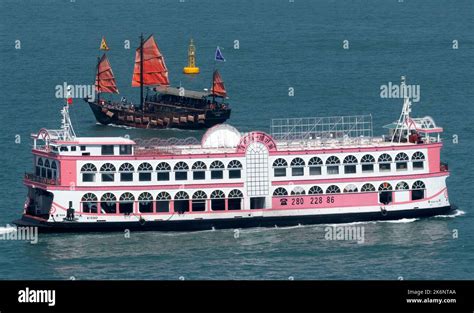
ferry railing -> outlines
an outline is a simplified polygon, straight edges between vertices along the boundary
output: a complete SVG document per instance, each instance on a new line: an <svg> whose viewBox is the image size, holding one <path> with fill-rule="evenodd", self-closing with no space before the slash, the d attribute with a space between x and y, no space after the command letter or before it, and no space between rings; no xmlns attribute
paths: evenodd
<svg viewBox="0 0 474 313"><path fill-rule="evenodd" d="M40 183L42 184L51 185L60 185L60 180L51 178L51 179L43 177L37 176L37 175L33 173L29 173L25 172L24 175L24 179L27 180Z"/></svg>

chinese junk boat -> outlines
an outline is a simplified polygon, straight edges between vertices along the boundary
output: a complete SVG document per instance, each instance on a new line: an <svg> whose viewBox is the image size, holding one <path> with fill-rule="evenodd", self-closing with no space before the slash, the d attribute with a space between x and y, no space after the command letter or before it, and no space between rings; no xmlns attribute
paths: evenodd
<svg viewBox="0 0 474 313"><path fill-rule="evenodd" d="M149 36L145 41L142 36L140 46L136 51L135 63L132 81L132 87L140 87L140 103L136 105L125 101L113 102L100 97L105 93L118 93L115 79L109 62L105 53L98 61L96 77L96 100L86 99L98 122L105 125L109 124L122 125L140 128L169 128L192 129L208 128L226 121L230 116L231 110L226 102L227 95L222 78L216 69L213 75L213 82L210 92L191 91L180 88L170 87L167 68L163 57L153 37ZM144 87L148 88L145 96Z"/></svg>
<svg viewBox="0 0 474 313"><path fill-rule="evenodd" d="M182 140L133 140L121 137L76 137L70 125L67 105L63 110L63 125L61 130L42 130L33 137L34 171L25 175L24 180L28 193L22 218L14 223L24 226L37 226L44 231L105 231L131 229L143 230L184 231L250 227L267 227L425 217L449 213L453 210L449 202L446 181L449 174L447 165L439 161L442 144L439 134L443 131L430 117L411 118L409 114L411 103L406 98L400 119L390 126L389 136L373 137L371 115L317 118L283 119L273 120L271 135L258 131L242 134L229 124L217 125L207 131L200 142L193 138Z"/></svg>

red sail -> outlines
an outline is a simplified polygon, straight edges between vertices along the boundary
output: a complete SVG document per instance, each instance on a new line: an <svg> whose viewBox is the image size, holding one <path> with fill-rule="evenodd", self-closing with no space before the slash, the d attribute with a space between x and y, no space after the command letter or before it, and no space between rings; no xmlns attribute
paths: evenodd
<svg viewBox="0 0 474 313"><path fill-rule="evenodd" d="M152 35L143 43L143 85L147 86L162 85L169 85L168 75L168 71L163 57ZM134 70L132 81L132 87L140 87L140 69L141 57L140 48L136 49L136 54Z"/></svg>
<svg viewBox="0 0 474 313"><path fill-rule="evenodd" d="M225 97L227 96L225 88L224 83L218 71L216 70L215 69L213 76L213 85L211 89L211 94L217 96Z"/></svg>
<svg viewBox="0 0 474 313"><path fill-rule="evenodd" d="M119 93L117 88L116 83L112 70L111 66L106 55L104 53L99 62L96 77L96 92L103 93Z"/></svg>

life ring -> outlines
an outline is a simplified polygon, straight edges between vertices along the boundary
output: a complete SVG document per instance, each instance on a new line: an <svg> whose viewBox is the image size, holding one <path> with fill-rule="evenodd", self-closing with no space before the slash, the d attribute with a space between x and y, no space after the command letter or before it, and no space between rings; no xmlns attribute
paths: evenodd
<svg viewBox="0 0 474 313"><path fill-rule="evenodd" d="M146 224L146 220L140 216L139 220L139 224L142 226L144 226Z"/></svg>
<svg viewBox="0 0 474 313"><path fill-rule="evenodd" d="M387 210L385 209L386 208L381 206L380 208L382 215L383 216L387 216Z"/></svg>

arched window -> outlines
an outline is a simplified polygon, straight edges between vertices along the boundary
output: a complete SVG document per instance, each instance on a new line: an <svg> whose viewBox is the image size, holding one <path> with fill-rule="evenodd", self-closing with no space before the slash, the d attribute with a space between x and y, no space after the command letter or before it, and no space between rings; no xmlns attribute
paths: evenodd
<svg viewBox="0 0 474 313"><path fill-rule="evenodd" d="M339 167L340 161L338 157L334 156L331 156L326 160L327 174L331 175L338 174L339 174Z"/></svg>
<svg viewBox="0 0 474 313"><path fill-rule="evenodd" d="M408 184L406 182L402 181L398 183L397 184L395 188L397 190L408 190L409 188Z"/></svg>
<svg viewBox="0 0 474 313"><path fill-rule="evenodd" d="M114 194L110 193L105 193L101 198L101 204L100 202L101 208L101 213L106 214L115 214L116 212L116 198Z"/></svg>
<svg viewBox="0 0 474 313"><path fill-rule="evenodd" d="M139 195L138 200L139 212L142 213L153 213L153 197L150 193L146 192L144 192Z"/></svg>
<svg viewBox="0 0 474 313"><path fill-rule="evenodd" d="M170 179L170 174L171 168L169 164L165 162L162 162L158 164L156 168L157 174L157 180L160 181L169 181Z"/></svg>
<svg viewBox="0 0 474 313"><path fill-rule="evenodd" d="M194 193L192 197L192 211L205 211L206 207L206 202L207 196L205 192L200 190Z"/></svg>
<svg viewBox="0 0 474 313"><path fill-rule="evenodd" d="M378 190L381 191L391 191L392 189L392 187L390 183L386 182L385 182L381 184L380 183Z"/></svg>
<svg viewBox="0 0 474 313"><path fill-rule="evenodd" d="M224 164L220 161L215 161L210 164L211 178L212 179L221 179L223 178Z"/></svg>
<svg viewBox="0 0 474 313"><path fill-rule="evenodd" d="M383 182L385 183L380 184L378 189L379 191L379 202L384 204L386 205L392 202L392 189L393 191L392 185L387 182Z"/></svg>
<svg viewBox="0 0 474 313"><path fill-rule="evenodd" d="M125 214L127 215L133 213L134 201L135 199L133 195L129 192L125 192L120 196L119 203L119 213Z"/></svg>
<svg viewBox="0 0 474 313"><path fill-rule="evenodd" d="M243 193L239 190L235 189L229 192L228 199L228 210L241 210L242 205L241 207L243 197Z"/></svg>
<svg viewBox="0 0 474 313"><path fill-rule="evenodd" d="M119 170L120 174L120 180L123 181L133 181L133 176L134 168L132 164L128 163L124 163L120 166Z"/></svg>
<svg viewBox="0 0 474 313"><path fill-rule="evenodd" d="M52 177L52 172L50 164L50 160L48 159L46 159L44 163L44 167L46 168L46 174L47 175L43 176L49 179L53 178Z"/></svg>
<svg viewBox="0 0 474 313"><path fill-rule="evenodd" d="M291 195L305 195L305 190L301 187L298 186L296 187L291 191Z"/></svg>
<svg viewBox="0 0 474 313"><path fill-rule="evenodd" d="M368 154L365 154L361 159L362 168L362 172L367 173L372 172L374 171L374 167L375 159L372 155Z"/></svg>
<svg viewBox="0 0 474 313"><path fill-rule="evenodd" d="M350 184L346 186L343 191L345 193L353 193L358 192L358 190L357 186L353 184Z"/></svg>
<svg viewBox="0 0 474 313"><path fill-rule="evenodd" d="M309 160L308 164L309 168L309 174L312 175L320 175L322 174L321 170L323 162L322 161L319 157L313 157Z"/></svg>
<svg viewBox="0 0 474 313"><path fill-rule="evenodd" d="M82 213L98 213L98 207L97 205L98 199L96 195L92 193L85 193L81 200Z"/></svg>
<svg viewBox="0 0 474 313"><path fill-rule="evenodd" d="M114 180L114 176L116 169L114 165L110 163L106 163L102 165L100 169L101 174L102 182L113 182Z"/></svg>
<svg viewBox="0 0 474 313"><path fill-rule="evenodd" d="M139 179L139 181L151 181L151 177L153 170L153 168L150 163L144 162L145 163L141 163L138 167Z"/></svg>
<svg viewBox="0 0 474 313"><path fill-rule="evenodd" d="M200 161L196 161L192 166L193 178L195 180L204 180L207 167L204 162Z"/></svg>
<svg viewBox="0 0 474 313"><path fill-rule="evenodd" d="M170 204L171 197L169 193L165 192L159 192L156 198L156 212L159 213L165 212L169 212Z"/></svg>
<svg viewBox="0 0 474 313"><path fill-rule="evenodd" d="M378 159L379 167L379 171L383 172L386 171L390 171L391 169L391 164L392 160L391 156L385 153L383 154L381 154Z"/></svg>
<svg viewBox="0 0 474 313"><path fill-rule="evenodd" d="M174 167L175 176L175 180L187 180L187 173L189 169L188 165L184 162L178 162Z"/></svg>
<svg viewBox="0 0 474 313"><path fill-rule="evenodd" d="M358 162L358 161L356 157L352 155L349 155L345 157L343 162L344 166L344 173L347 174L355 174L356 172L356 165Z"/></svg>
<svg viewBox="0 0 474 313"><path fill-rule="evenodd" d="M412 156L413 169L423 169L424 167L425 156L422 152L416 151Z"/></svg>
<svg viewBox="0 0 474 313"><path fill-rule="evenodd" d="M409 159L408 155L406 153L400 152L402 153L398 153L395 158L396 168L397 171L405 171L407 170L407 166Z"/></svg>
<svg viewBox="0 0 474 313"><path fill-rule="evenodd" d="M326 193L330 194L339 193L340 193L340 188L338 186L334 185L330 185L326 190Z"/></svg>
<svg viewBox="0 0 474 313"><path fill-rule="evenodd" d="M425 195L425 191L426 187L424 183L421 181L415 181L412 186L412 200L419 200L424 199Z"/></svg>
<svg viewBox="0 0 474 313"><path fill-rule="evenodd" d="M188 212L189 210L189 196L186 192L182 191L178 191L180 192L177 192L174 198L174 211L180 213Z"/></svg>
<svg viewBox="0 0 474 313"><path fill-rule="evenodd" d="M275 177L282 177L286 176L286 169L288 165L286 161L282 158L278 158L273 162L274 174Z"/></svg>
<svg viewBox="0 0 474 313"><path fill-rule="evenodd" d="M288 194L288 193L286 189L282 187L279 187L275 189L273 193L273 196L287 196Z"/></svg>
<svg viewBox="0 0 474 313"><path fill-rule="evenodd" d="M86 163L81 167L82 181L85 182L94 182L97 170L96 166L95 165L90 163Z"/></svg>
<svg viewBox="0 0 474 313"><path fill-rule="evenodd" d="M292 172L292 176L302 176L304 175L304 171L305 163L303 159L298 157L292 160L290 165L291 167Z"/></svg>
<svg viewBox="0 0 474 313"><path fill-rule="evenodd" d="M37 160L35 172L36 176L41 176L41 172L44 162L43 164L43 160L42 158L38 158Z"/></svg>
<svg viewBox="0 0 474 313"><path fill-rule="evenodd" d="M241 174L242 166L241 162L237 160L234 160L230 161L227 168L228 168L229 174L229 179L236 179L241 178Z"/></svg>
<svg viewBox="0 0 474 313"><path fill-rule="evenodd" d="M221 210L225 210L225 196L223 191L219 190L216 190L212 192L210 196L211 200L211 209L214 211Z"/></svg>
<svg viewBox="0 0 474 313"><path fill-rule="evenodd" d="M317 194L323 194L323 189L321 187L317 186L313 186L309 189L308 194L312 195Z"/></svg>
<svg viewBox="0 0 474 313"><path fill-rule="evenodd" d="M53 169L57 169L57 163L54 161L52 161L51 164L51 168Z"/></svg>
<svg viewBox="0 0 474 313"><path fill-rule="evenodd" d="M361 192L375 192L376 190L374 186L375 185L369 184L371 183L368 183L364 184L361 188Z"/></svg>
<svg viewBox="0 0 474 313"><path fill-rule="evenodd" d="M55 181L57 178L57 163L56 161L52 161L51 164L52 173L52 177Z"/></svg>

